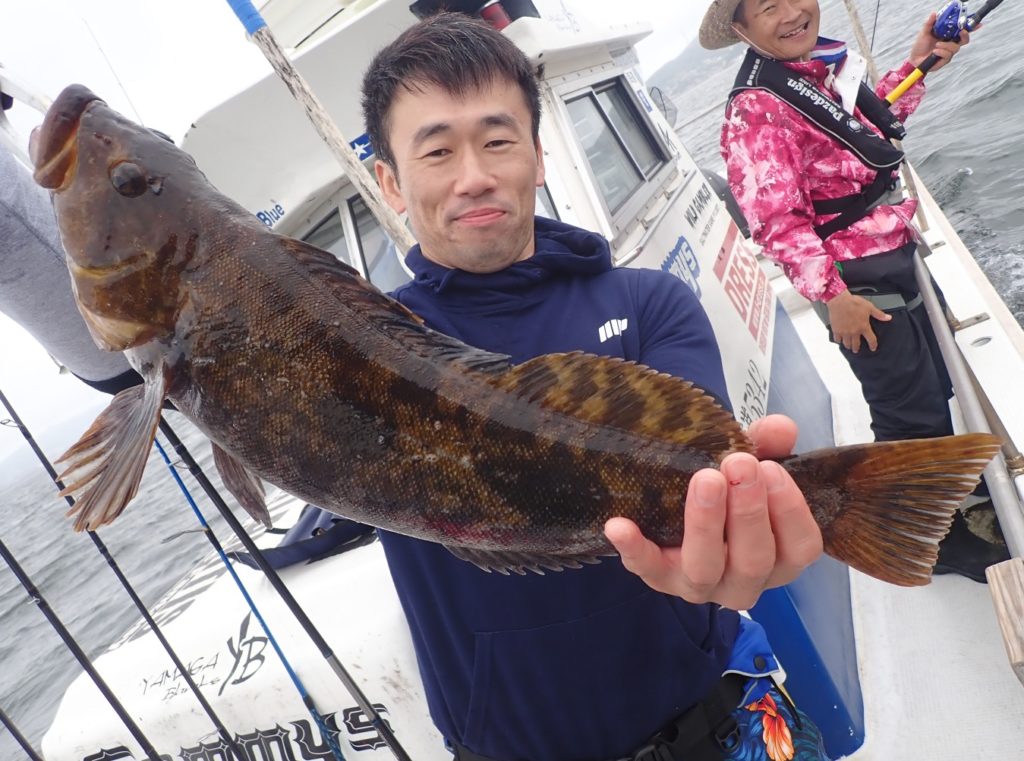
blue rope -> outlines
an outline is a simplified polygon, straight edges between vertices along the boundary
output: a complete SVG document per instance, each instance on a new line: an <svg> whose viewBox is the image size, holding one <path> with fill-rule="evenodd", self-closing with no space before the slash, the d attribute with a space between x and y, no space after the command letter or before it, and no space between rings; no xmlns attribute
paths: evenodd
<svg viewBox="0 0 1024 761"><path fill-rule="evenodd" d="M323 736L337 761L344 761L340 747L332 733L328 728L324 719L316 708L311 697L289 662L253 600L205 518L159 441L153 440L160 454L203 528L205 533L217 552L258 622L263 629L310 713L320 729Z"/></svg>

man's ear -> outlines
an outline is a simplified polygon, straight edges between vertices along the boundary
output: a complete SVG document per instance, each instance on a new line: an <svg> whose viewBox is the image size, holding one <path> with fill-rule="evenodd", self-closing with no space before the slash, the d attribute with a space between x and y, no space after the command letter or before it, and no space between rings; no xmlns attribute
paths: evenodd
<svg viewBox="0 0 1024 761"><path fill-rule="evenodd" d="M375 173L384 198L387 203L396 213L401 214L405 212L406 208L405 200L401 192L396 171L391 165L383 161L377 160L374 165Z"/></svg>
<svg viewBox="0 0 1024 761"><path fill-rule="evenodd" d="M539 136L534 140L537 157L536 187L543 187L545 180L545 174L544 155Z"/></svg>

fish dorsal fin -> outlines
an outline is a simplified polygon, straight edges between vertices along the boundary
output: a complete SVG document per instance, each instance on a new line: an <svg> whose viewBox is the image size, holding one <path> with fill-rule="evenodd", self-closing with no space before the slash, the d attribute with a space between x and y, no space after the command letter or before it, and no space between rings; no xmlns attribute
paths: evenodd
<svg viewBox="0 0 1024 761"><path fill-rule="evenodd" d="M709 395L689 382L633 362L620 359L575 352L540 356L515 367L492 382L500 389L550 410L582 419L594 424L613 428L674 445L690 447L712 454L723 454L735 451L752 451L752 445L735 419Z"/></svg>
<svg viewBox="0 0 1024 761"><path fill-rule="evenodd" d="M340 260L332 254L302 241L295 239L281 236L282 244L286 251L302 264L309 272L335 291L337 295L347 303L359 303L397 318L422 324L422 320L400 303L384 294L360 275L358 271Z"/></svg>
<svg viewBox="0 0 1024 761"><path fill-rule="evenodd" d="M433 330L425 326L422 319L396 300L386 295L362 277L358 272L329 253L304 242L289 238L282 238L285 248L314 275L331 287L339 298L352 308L361 309L369 316L374 327L420 356L456 364L465 369L490 375L503 374L510 368L509 356L484 351L471 347L456 339Z"/></svg>

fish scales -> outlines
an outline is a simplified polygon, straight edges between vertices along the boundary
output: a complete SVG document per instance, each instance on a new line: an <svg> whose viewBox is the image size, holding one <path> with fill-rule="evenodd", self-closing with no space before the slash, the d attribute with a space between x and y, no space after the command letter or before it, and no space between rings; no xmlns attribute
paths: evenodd
<svg viewBox="0 0 1024 761"><path fill-rule="evenodd" d="M377 329L374 313L353 308L365 286L353 277L344 295L297 270L294 258L280 255L273 235L232 256L210 254L210 265L189 278L190 313L183 322L208 326L176 338L189 360L181 369L182 386L205 389L202 395L179 394L173 384L169 396L219 444L251 466L252 471L315 504L340 505L348 517L386 525L400 521L407 532L434 538L440 525L451 538L485 535L479 525L532 530L531 551L609 551L599 528L609 517L628 514L658 537L670 526L677 541L680 533L669 512L681 504L690 473L715 461L692 452L682 456L659 443L548 411L541 400L530 400L494 389L486 377L408 350L401 338L422 331L412 319L383 315L394 322L388 332ZM543 377L565 404L589 389L579 382L586 368L566 368L563 378ZM642 418L646 405L641 389L628 389L623 406ZM582 518L589 544L575 548ZM243 336L231 326L254 326ZM226 300L221 294L226 290L241 295Z"/></svg>
<svg viewBox="0 0 1024 761"><path fill-rule="evenodd" d="M61 92L45 119L33 149L37 182L51 190L79 306L98 346L125 352L146 383L120 393L66 456L68 492L76 494L76 529L95 528L116 518L135 495L165 397L209 437L227 487L255 518L268 520L257 477L331 511L390 530L438 542L485 569L519 573L578 566L612 551L601 530L608 517L626 516L663 547L681 543L686 488L693 473L752 446L739 426L711 397L689 383L622 360L576 353L542 356L511 368L507 357L477 350L423 327L418 318L327 252L276 234L210 185L187 154L118 114L81 85ZM807 498L829 554L879 578L902 585L926 584L953 514L999 446L992 435L974 435L820 450L783 461Z"/></svg>

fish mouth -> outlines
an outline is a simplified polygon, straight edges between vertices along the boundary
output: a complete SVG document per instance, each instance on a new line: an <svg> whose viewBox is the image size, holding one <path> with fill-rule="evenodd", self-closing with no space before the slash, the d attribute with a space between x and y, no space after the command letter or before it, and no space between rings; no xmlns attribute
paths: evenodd
<svg viewBox="0 0 1024 761"><path fill-rule="evenodd" d="M77 136L81 118L92 103L102 101L85 86L74 84L64 89L47 112L40 128L33 134L30 148L35 166L34 178L39 185L52 191L64 190L71 182L77 162Z"/></svg>

